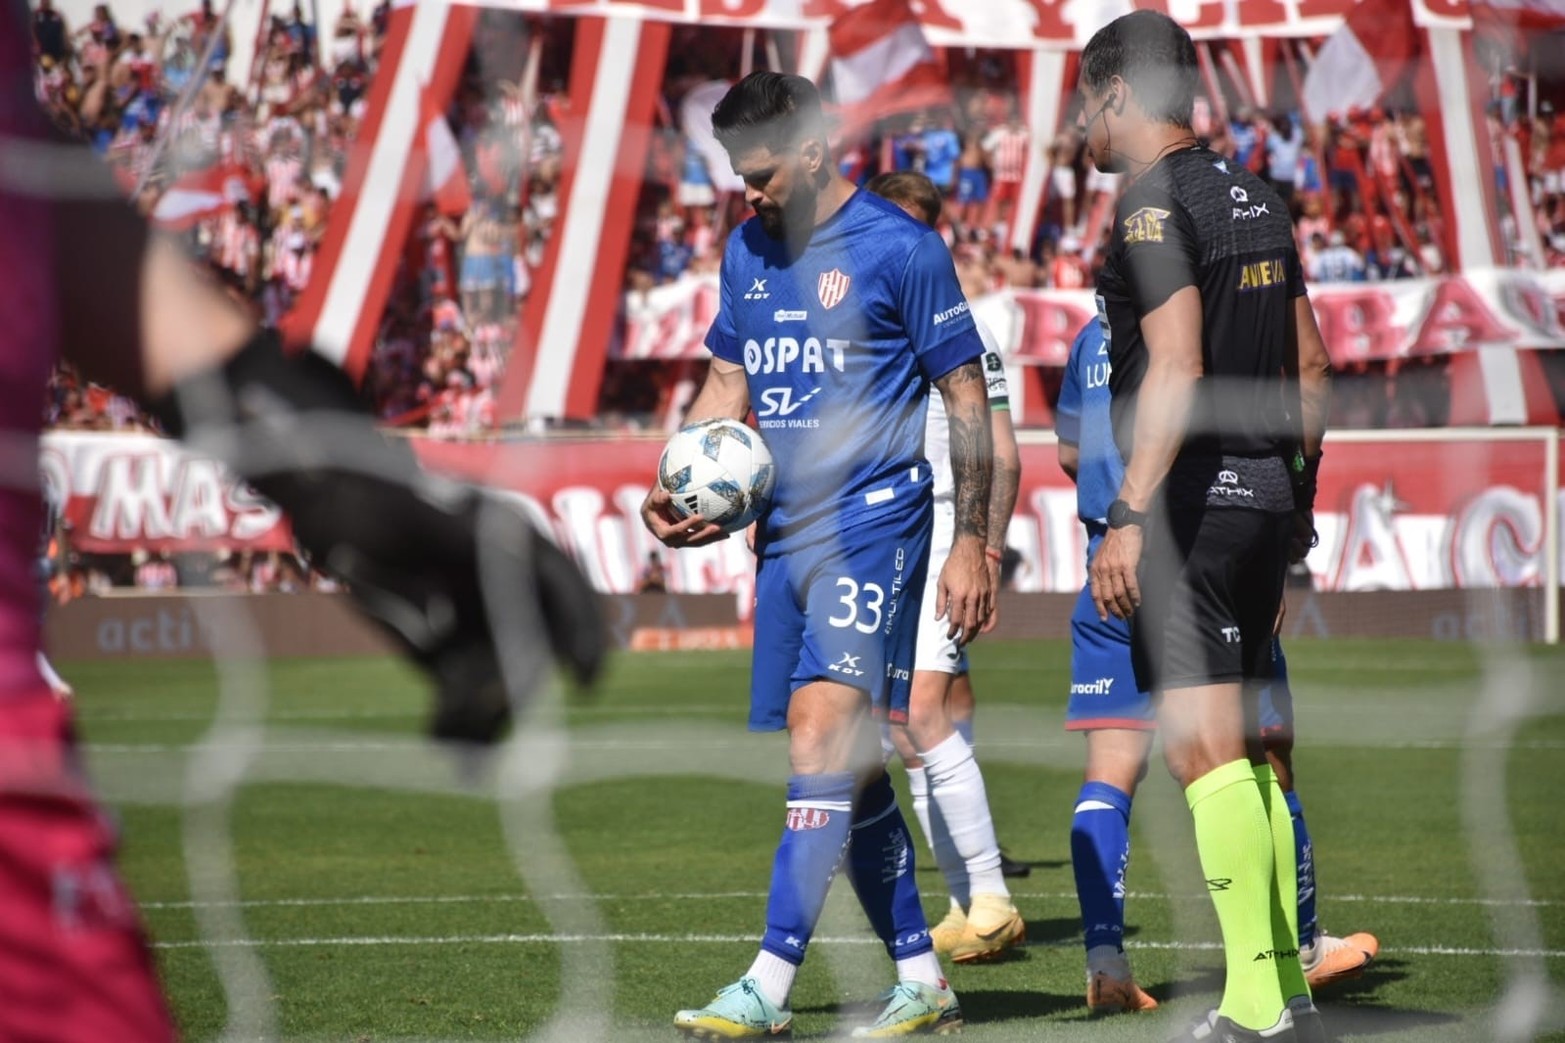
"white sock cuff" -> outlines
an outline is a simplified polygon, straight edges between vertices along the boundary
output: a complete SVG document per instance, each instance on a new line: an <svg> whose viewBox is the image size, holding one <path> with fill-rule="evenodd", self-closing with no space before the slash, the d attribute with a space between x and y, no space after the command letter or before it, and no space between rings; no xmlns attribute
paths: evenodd
<svg viewBox="0 0 1565 1043"><path fill-rule="evenodd" d="M928 795L928 777L923 766L906 768L910 794L914 799Z"/></svg>
<svg viewBox="0 0 1565 1043"><path fill-rule="evenodd" d="M920 757L924 761L926 773L932 775L949 773L965 762L973 759L972 750L960 734L954 733L945 740L937 744L928 752L920 751Z"/></svg>

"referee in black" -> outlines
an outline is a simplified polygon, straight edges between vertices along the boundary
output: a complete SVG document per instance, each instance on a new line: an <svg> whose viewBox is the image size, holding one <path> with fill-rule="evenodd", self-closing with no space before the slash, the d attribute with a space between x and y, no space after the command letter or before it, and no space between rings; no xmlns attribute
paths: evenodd
<svg viewBox="0 0 1565 1043"><path fill-rule="evenodd" d="M1233 1043L1278 1040L1318 1043L1326 1038L1298 961L1294 836L1282 793L1263 753L1255 720L1255 693L1270 673L1269 648L1290 556L1300 557L1313 540L1312 507L1329 391L1330 364L1306 294L1287 207L1265 182L1205 147L1190 129L1198 60L1189 34L1163 14L1138 10L1098 31L1082 54L1079 84L1088 149L1098 170L1128 176L1096 293L1109 338L1113 430L1127 473L1107 517L1108 533L1090 569L1091 592L1100 614L1130 619L1138 681L1157 696L1166 760L1187 794L1203 871L1221 924L1228 971L1222 1004L1177 1039Z"/></svg>

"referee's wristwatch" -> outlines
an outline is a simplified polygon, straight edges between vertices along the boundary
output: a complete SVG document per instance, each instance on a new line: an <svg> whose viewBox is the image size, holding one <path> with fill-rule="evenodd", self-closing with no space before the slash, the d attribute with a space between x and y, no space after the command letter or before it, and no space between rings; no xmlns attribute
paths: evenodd
<svg viewBox="0 0 1565 1043"><path fill-rule="evenodd" d="M1148 516L1147 512L1133 510L1124 499L1115 499L1109 506L1107 513L1107 524L1110 529L1118 529L1133 525L1144 527Z"/></svg>

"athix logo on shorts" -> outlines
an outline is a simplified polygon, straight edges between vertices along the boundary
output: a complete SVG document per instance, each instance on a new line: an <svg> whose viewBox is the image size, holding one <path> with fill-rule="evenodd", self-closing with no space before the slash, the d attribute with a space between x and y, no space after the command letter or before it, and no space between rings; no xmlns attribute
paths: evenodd
<svg viewBox="0 0 1565 1043"><path fill-rule="evenodd" d="M837 305L845 298L852 279L838 268L820 275L818 282L818 297L822 306L829 310Z"/></svg>
<svg viewBox="0 0 1565 1043"><path fill-rule="evenodd" d="M743 300L762 300L769 299L770 295L766 288L766 279L754 278L752 287L743 296Z"/></svg>
<svg viewBox="0 0 1565 1043"><path fill-rule="evenodd" d="M934 325L940 325L966 313L970 310L968 302L964 300L945 310L934 314L932 321Z"/></svg>
<svg viewBox="0 0 1565 1043"><path fill-rule="evenodd" d="M831 813L825 809L810 807L794 807L788 809L786 817L786 828L791 831L807 831L822 828L830 822Z"/></svg>
<svg viewBox="0 0 1565 1043"><path fill-rule="evenodd" d="M1208 491L1209 495L1213 495L1227 499L1253 499L1255 494L1253 490L1239 485L1239 476L1234 470L1223 469L1216 475L1216 484L1211 485Z"/></svg>
<svg viewBox="0 0 1565 1043"><path fill-rule="evenodd" d="M1104 677L1092 682L1074 683L1070 686L1070 695L1095 695L1106 696L1111 694L1111 689L1116 679L1112 677Z"/></svg>
<svg viewBox="0 0 1565 1043"><path fill-rule="evenodd" d="M840 660L836 663L829 665L828 669L832 671L855 677L863 676L864 671L858 667L862 656L857 656L844 652Z"/></svg>

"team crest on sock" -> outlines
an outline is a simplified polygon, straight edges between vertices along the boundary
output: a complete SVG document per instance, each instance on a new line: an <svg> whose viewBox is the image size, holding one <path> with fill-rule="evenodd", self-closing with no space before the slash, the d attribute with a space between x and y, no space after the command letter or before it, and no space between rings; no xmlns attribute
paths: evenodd
<svg viewBox="0 0 1565 1043"><path fill-rule="evenodd" d="M830 812L825 809L812 807L792 807L787 810L786 821L786 829L795 832L812 830L822 828L830 822L831 816Z"/></svg>

